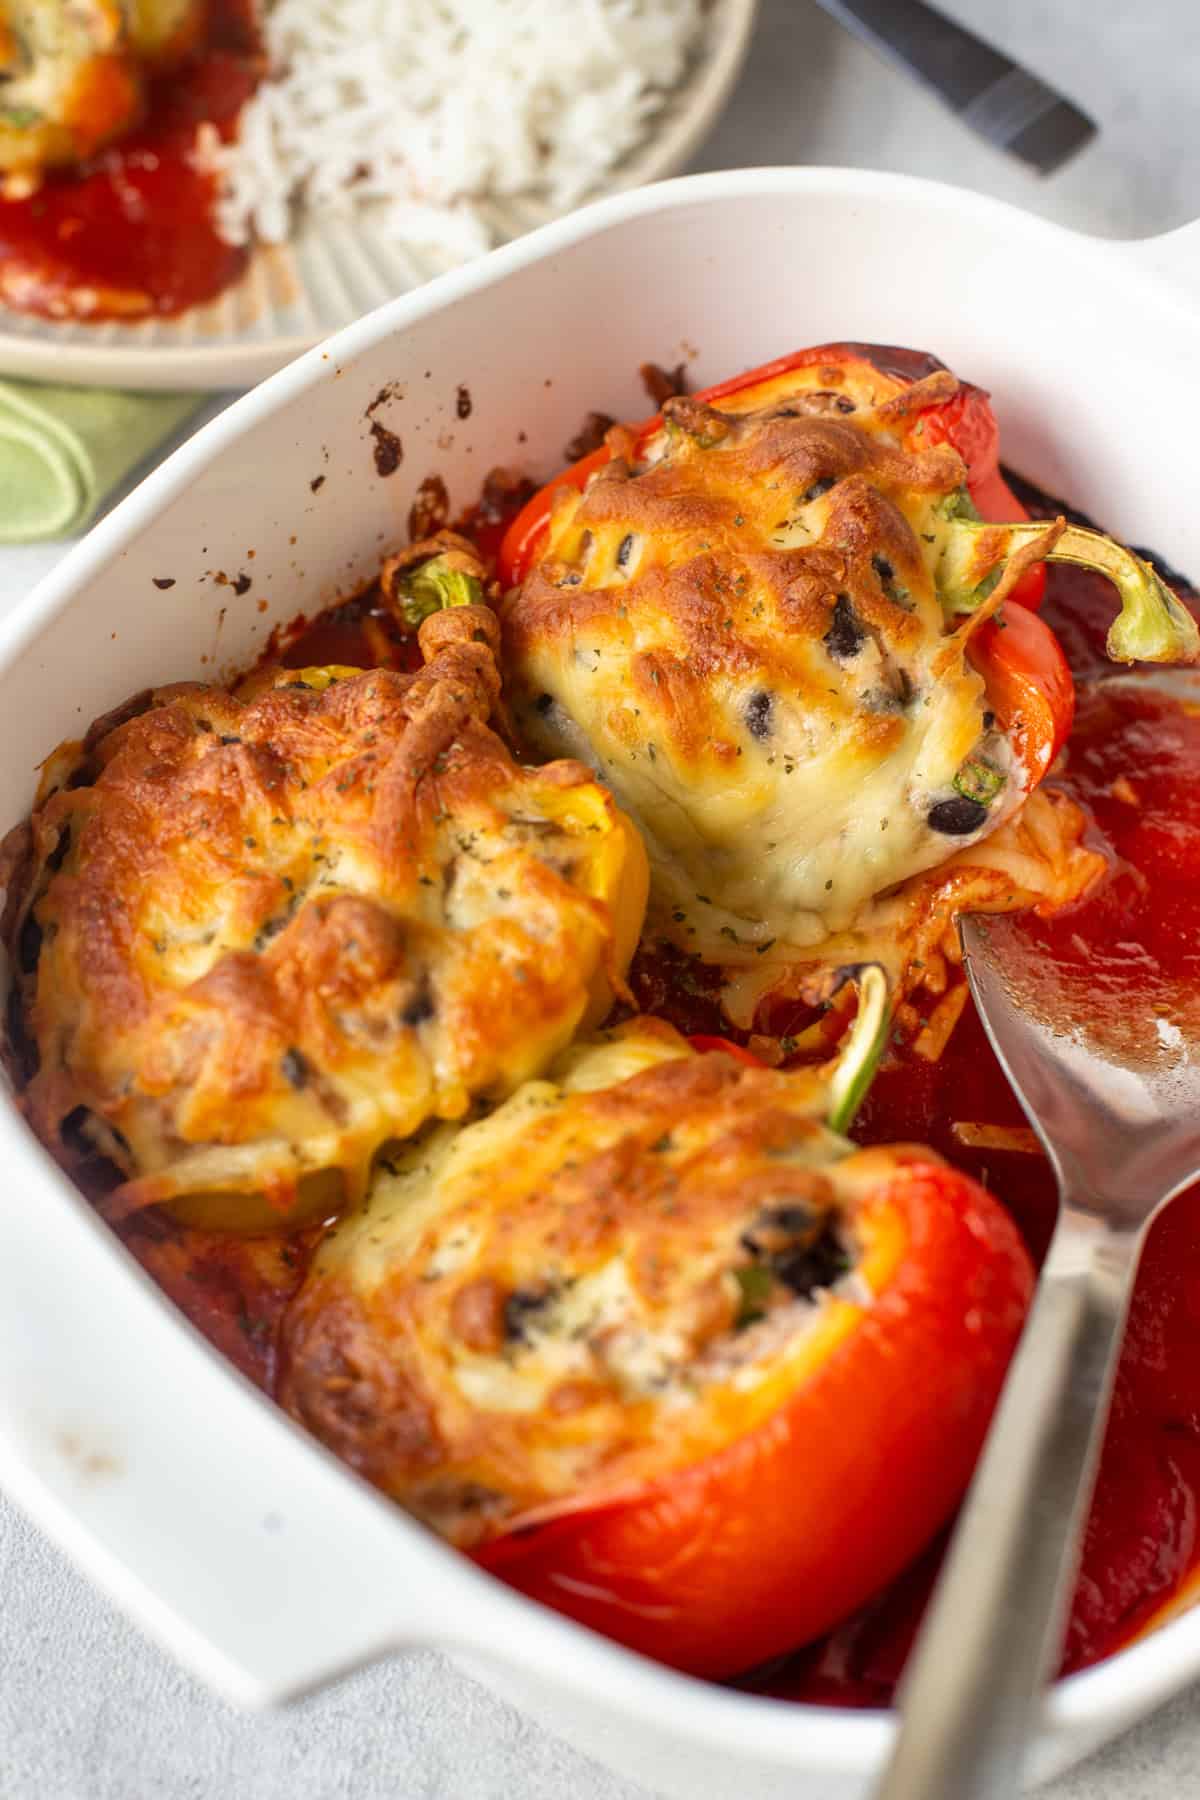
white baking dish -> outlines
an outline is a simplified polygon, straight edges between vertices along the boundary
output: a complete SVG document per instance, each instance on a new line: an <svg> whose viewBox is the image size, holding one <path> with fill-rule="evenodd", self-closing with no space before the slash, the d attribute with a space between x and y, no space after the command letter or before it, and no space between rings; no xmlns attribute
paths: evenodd
<svg viewBox="0 0 1200 1800"><path fill-rule="evenodd" d="M610 199L382 309L284 371L211 424L110 516L0 628L0 825L28 807L38 758L130 692L152 681L211 676L252 660L271 626L355 586L401 538L418 479L436 471L464 504L497 461L550 471L587 407L641 416L637 363L695 353L697 377L708 381L808 342L845 337L925 346L995 392L1010 461L1180 567L1200 570L1200 510L1192 497L1191 401L1200 386L1200 226L1141 247L1100 244L967 193L890 176L810 170L721 173ZM0 1481L144 1626L229 1697L254 1706L282 1700L390 1649L432 1643L469 1655L473 1670L582 1747L668 1794L840 1800L863 1794L891 1736L888 1716L799 1707L712 1688L654 1667L515 1596L436 1543L305 1438L207 1348L129 1260L5 1104L0 1103ZM1061 1769L1200 1674L1200 1611L1058 1688L1047 1708L1037 1772ZM401 436L405 460L389 478L376 472L367 406L391 389L373 417Z"/></svg>

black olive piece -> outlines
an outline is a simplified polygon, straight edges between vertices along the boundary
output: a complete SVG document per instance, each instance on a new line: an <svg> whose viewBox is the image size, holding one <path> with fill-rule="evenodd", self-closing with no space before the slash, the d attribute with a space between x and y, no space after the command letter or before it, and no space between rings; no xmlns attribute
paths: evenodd
<svg viewBox="0 0 1200 1800"><path fill-rule="evenodd" d="M544 716L550 712L554 704L553 695L543 692L536 698L535 705L536 711Z"/></svg>
<svg viewBox="0 0 1200 1800"><path fill-rule="evenodd" d="M806 504L816 500L832 489L836 482L836 477L819 478L807 489L801 497L802 504Z"/></svg>
<svg viewBox="0 0 1200 1800"><path fill-rule="evenodd" d="M633 546L633 537L632 533L627 533L622 539L617 549L616 556L616 566L623 568L627 565Z"/></svg>
<svg viewBox="0 0 1200 1800"><path fill-rule="evenodd" d="M96 1154L96 1147L86 1129L91 1118L90 1110L83 1106L77 1106L65 1117L60 1127L60 1137L64 1146L76 1155L92 1157Z"/></svg>
<svg viewBox="0 0 1200 1800"><path fill-rule="evenodd" d="M435 1010L433 1000L428 985L424 985L413 997L406 1006L401 1015L402 1022L405 1026L414 1028L432 1017Z"/></svg>
<svg viewBox="0 0 1200 1800"><path fill-rule="evenodd" d="M265 921L256 934L254 941L254 950L261 951L267 943L286 927L292 917L291 912L286 912Z"/></svg>
<svg viewBox="0 0 1200 1800"><path fill-rule="evenodd" d="M527 1327L531 1321L548 1303L553 1295L547 1290L515 1289L505 1300L503 1311L504 1333L509 1340L524 1342L528 1340Z"/></svg>
<svg viewBox="0 0 1200 1800"><path fill-rule="evenodd" d="M983 713L982 720L983 727L985 731L989 731L994 728L996 721L996 714L989 710Z"/></svg>
<svg viewBox="0 0 1200 1800"><path fill-rule="evenodd" d="M26 974L31 974L36 970L43 940L43 930L31 910L26 916L21 928L18 941L18 959L21 970Z"/></svg>
<svg viewBox="0 0 1200 1800"><path fill-rule="evenodd" d="M892 564L883 555L873 555L872 560L872 567L883 583L891 582L894 578L895 572Z"/></svg>
<svg viewBox="0 0 1200 1800"><path fill-rule="evenodd" d="M811 1246L792 1257L774 1260L775 1276L799 1298L807 1298L817 1289L831 1287L850 1267L849 1257L833 1236L827 1232Z"/></svg>
<svg viewBox="0 0 1200 1800"><path fill-rule="evenodd" d="M755 1256L768 1255L793 1248L797 1240L810 1236L818 1222L818 1217L809 1206L797 1203L785 1206L764 1208L740 1239L740 1246Z"/></svg>
<svg viewBox="0 0 1200 1800"><path fill-rule="evenodd" d="M306 1086L309 1072L307 1061L300 1049L293 1047L287 1050L281 1060L281 1070L285 1078L294 1089L301 1090Z"/></svg>
<svg viewBox="0 0 1200 1800"><path fill-rule="evenodd" d="M856 656L866 638L866 631L854 610L848 595L839 594L834 605L831 624L823 640L830 655L841 662Z"/></svg>
<svg viewBox="0 0 1200 1800"><path fill-rule="evenodd" d="M745 706L745 719L748 730L755 739L762 741L770 736L773 699L769 692L759 689L750 695Z"/></svg>
<svg viewBox="0 0 1200 1800"><path fill-rule="evenodd" d="M988 807L978 800L959 795L934 804L928 815L928 823L933 830L949 836L967 835L979 829L988 818Z"/></svg>
<svg viewBox="0 0 1200 1800"><path fill-rule="evenodd" d="M61 832L53 850L47 857L45 865L47 869L53 872L58 872L63 865L71 847L72 837L70 829L66 829Z"/></svg>
<svg viewBox="0 0 1200 1800"><path fill-rule="evenodd" d="M238 735L221 735L219 738L219 743L224 746L240 744L242 740Z"/></svg>

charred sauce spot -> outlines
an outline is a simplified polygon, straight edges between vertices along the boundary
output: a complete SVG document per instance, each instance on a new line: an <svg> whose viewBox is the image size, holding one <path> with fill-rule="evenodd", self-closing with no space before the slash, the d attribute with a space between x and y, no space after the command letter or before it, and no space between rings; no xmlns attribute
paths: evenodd
<svg viewBox="0 0 1200 1800"><path fill-rule="evenodd" d="M315 495L325 483L327 477L323 473L313 478L310 482L310 491Z"/></svg>
<svg viewBox="0 0 1200 1800"><path fill-rule="evenodd" d="M399 389L395 383L389 383L379 389L375 397L366 410L366 417L371 418L383 406L398 395Z"/></svg>
<svg viewBox="0 0 1200 1800"><path fill-rule="evenodd" d="M176 585L176 578L168 577L161 578L153 578L153 585L161 591L166 591Z"/></svg>
<svg viewBox="0 0 1200 1800"><path fill-rule="evenodd" d="M573 463L601 448L605 440L606 433L617 423L613 416L600 411L589 411L585 416L579 430L565 446L563 459L568 463Z"/></svg>
<svg viewBox="0 0 1200 1800"><path fill-rule="evenodd" d="M408 528L411 541L418 542L431 536L448 523L450 513L449 498L445 482L435 473L423 478L418 487L408 517Z"/></svg>
<svg viewBox="0 0 1200 1800"><path fill-rule="evenodd" d="M387 478L396 472L403 459L403 448L400 438L381 424L378 420L372 420L370 429L374 444L374 460L377 473L383 478Z"/></svg>
<svg viewBox="0 0 1200 1800"><path fill-rule="evenodd" d="M640 365L639 374L648 397L659 408L667 399L688 394L686 364L682 361L669 371L652 361Z"/></svg>
<svg viewBox="0 0 1200 1800"><path fill-rule="evenodd" d="M234 593L240 597L247 593L252 585L252 577L243 571L236 576L232 583Z"/></svg>
<svg viewBox="0 0 1200 1800"><path fill-rule="evenodd" d="M462 384L458 384L456 392L456 415L461 420L465 420L470 417L473 409L472 397L468 388Z"/></svg>

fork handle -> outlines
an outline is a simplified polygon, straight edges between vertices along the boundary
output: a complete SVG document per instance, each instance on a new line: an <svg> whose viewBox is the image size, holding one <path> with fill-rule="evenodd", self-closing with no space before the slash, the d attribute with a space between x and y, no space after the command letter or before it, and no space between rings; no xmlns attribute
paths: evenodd
<svg viewBox="0 0 1200 1800"><path fill-rule="evenodd" d="M1136 1261L1137 1234L1111 1232L1088 1217L1064 1209L1002 1398L900 1695L902 1717L894 1752L874 1800L1008 1800L1020 1791L1023 1760L1043 1688L1060 1647L1066 1609L1077 1571L1081 1533L1090 1499Z"/></svg>

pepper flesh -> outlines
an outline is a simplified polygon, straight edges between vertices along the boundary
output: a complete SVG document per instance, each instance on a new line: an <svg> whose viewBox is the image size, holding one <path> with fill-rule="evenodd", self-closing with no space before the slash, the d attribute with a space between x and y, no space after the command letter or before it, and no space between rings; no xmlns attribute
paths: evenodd
<svg viewBox="0 0 1200 1800"><path fill-rule="evenodd" d="M473 1554L478 1562L522 1591L643 1653L703 1677L730 1677L819 1635L895 1577L943 1525L965 1488L1022 1322L1033 1280L1029 1258L1005 1209L968 1178L912 1152L915 1160L861 1196L850 1220L868 1304L826 1295L794 1387L764 1419L740 1433L733 1419L727 1444L697 1463L618 1493L593 1493L517 1521L511 1530Z"/></svg>

